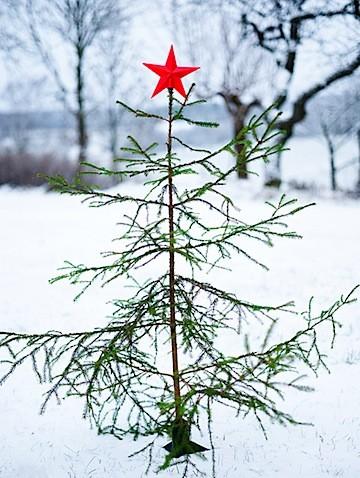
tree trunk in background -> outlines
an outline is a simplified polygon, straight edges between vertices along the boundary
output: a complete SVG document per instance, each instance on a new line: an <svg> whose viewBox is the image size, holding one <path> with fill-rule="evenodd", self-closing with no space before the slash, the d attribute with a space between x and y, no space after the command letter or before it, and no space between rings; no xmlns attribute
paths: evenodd
<svg viewBox="0 0 360 478"><path fill-rule="evenodd" d="M243 155L243 151L244 147L242 144L236 144L235 149L237 153L236 162L236 169L238 178L243 179L248 179L248 173L246 161ZM245 125L245 117L242 110L238 111L236 116L233 116L234 133L234 137L236 137L240 134L243 129Z"/></svg>
<svg viewBox="0 0 360 478"><path fill-rule="evenodd" d="M333 141L329 129L326 124L322 124L322 128L323 132L327 145L329 154L330 168L330 178L331 188L332 192L337 190L337 185L336 176L337 172L335 162L335 150Z"/></svg>
<svg viewBox="0 0 360 478"><path fill-rule="evenodd" d="M328 145L329 151L330 164L331 180L331 188L332 192L337 190L336 173L335 158L334 149L332 141L329 141Z"/></svg>
<svg viewBox="0 0 360 478"><path fill-rule="evenodd" d="M243 103L238 95L222 91L217 94L222 97L225 103L225 105L232 119L233 125L233 131L234 137L237 137L244 128L249 111L254 107L260 105L258 101L254 100L249 103ZM248 179L248 171L247 166L243 152L244 146L240 144L235 145L235 150L237 154L236 161L236 167L238 178L243 179Z"/></svg>
<svg viewBox="0 0 360 478"><path fill-rule="evenodd" d="M108 120L109 128L110 142L109 147L110 145L110 151L112 156L112 160L113 160L119 155L118 148L118 121L117 112L114 108L110 106L108 109Z"/></svg>
<svg viewBox="0 0 360 478"><path fill-rule="evenodd" d="M114 160L119 157L119 153L118 148L119 148L118 137L118 133L119 119L117 110L110 105L109 104L108 111L108 116L109 138L109 147L111 154L111 166L114 170L119 171L119 163ZM115 185L122 181L123 177L120 175L118 176L114 176L112 181L114 185ZM114 98L114 95L110 96Z"/></svg>
<svg viewBox="0 0 360 478"><path fill-rule="evenodd" d="M77 56L76 77L76 94L77 106L78 106L76 114L77 128L78 145L79 149L78 158L78 171L81 172L81 162L86 161L87 157L88 136L87 131L87 126L85 106L84 91L83 65L84 53L83 49L77 46L76 52Z"/></svg>

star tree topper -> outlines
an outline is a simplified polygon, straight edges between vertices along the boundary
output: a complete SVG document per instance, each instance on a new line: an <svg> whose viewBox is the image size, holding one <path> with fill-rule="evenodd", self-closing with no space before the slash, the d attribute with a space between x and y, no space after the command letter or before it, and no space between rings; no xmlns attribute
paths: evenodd
<svg viewBox="0 0 360 478"><path fill-rule="evenodd" d="M175 54L174 50L173 45L171 45L165 65L159 65L147 63L143 63L144 67L145 66L155 73L160 76L159 80L152 95L152 98L166 88L173 88L184 97L186 96L186 92L182 83L181 78L199 69L201 67L187 67L183 66L181 67L177 66Z"/></svg>

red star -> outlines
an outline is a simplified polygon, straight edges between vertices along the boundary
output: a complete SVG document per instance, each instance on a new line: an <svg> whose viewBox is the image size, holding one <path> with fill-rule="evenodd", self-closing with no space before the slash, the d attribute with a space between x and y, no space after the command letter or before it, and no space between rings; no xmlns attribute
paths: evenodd
<svg viewBox="0 0 360 478"><path fill-rule="evenodd" d="M166 88L173 88L178 91L181 95L185 97L186 95L181 79L185 76L199 69L201 67L181 67L177 66L174 50L172 45L171 45L165 65L158 65L146 63L143 63L145 66L155 73L160 76L160 78L152 95L152 98L160 92Z"/></svg>

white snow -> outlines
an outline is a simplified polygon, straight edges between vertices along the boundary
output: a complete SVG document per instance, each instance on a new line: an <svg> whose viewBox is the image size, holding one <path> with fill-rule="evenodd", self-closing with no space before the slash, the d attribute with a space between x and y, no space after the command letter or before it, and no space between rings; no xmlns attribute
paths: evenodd
<svg viewBox="0 0 360 478"><path fill-rule="evenodd" d="M42 190L13 190L2 186L0 193L0 329L21 331L70 330L84 330L103 324L112 308L105 302L114 297L114 289L90 289L77 303L71 302L77 290L66 283L48 284L48 279L54 276L65 259L88 263L97 259L100 251L107 250L123 212L121 207L90 209L75 198L46 193ZM358 303L343 309L337 317L343 324L333 350L329 350L327 337L321 341L329 356L330 375L323 371L318 378L309 375L308 383L317 389L312 394L288 390L283 406L300 420L311 423L315 426L283 427L269 424L267 442L253 417L235 419L229 410L219 409L215 415L215 439L217 475L222 478L254 477L273 478L320 478L331 477L356 478L360 472L360 324L360 307ZM0 389L0 478L111 478L135 478L144 476L146 455L130 459L127 455L147 444L144 438L135 443L127 440L119 441L112 437L97 435L82 418L82 403L75 399L66 399L61 406L52 403L43 417L38 414L45 386L37 383L30 366L24 365ZM317 205L292 218L291 226L305 237L301 241L279 240L273 249L257 246L256 252L271 269L268 273L239 258L233 258L232 273L225 272L220 278L218 270L210 279L237 292L242 298L278 304L294 298L299 309L304 310L311 295L315 296L317 309L327 306L360 281L360 202L343 197L318 198ZM262 215L264 200L280 193L242 191L242 183L233 179L231 187L238 205L248 217ZM168 440L159 440L153 471L163 455L161 447ZM207 462L199 462L207 476L211 477L211 453ZM138 184L126 184L126 192L141 192ZM206 427L202 437L194 437L202 444L209 445ZM159 475L165 477L182 475L174 468ZM308 193L302 193L301 202L312 201Z"/></svg>

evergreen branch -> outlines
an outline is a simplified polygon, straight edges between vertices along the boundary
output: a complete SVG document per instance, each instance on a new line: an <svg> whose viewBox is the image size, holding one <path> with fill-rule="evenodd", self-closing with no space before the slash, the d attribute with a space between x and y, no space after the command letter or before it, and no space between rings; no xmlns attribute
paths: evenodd
<svg viewBox="0 0 360 478"><path fill-rule="evenodd" d="M233 140L214 152L197 161L196 164L199 164L212 158L225 151L227 151L236 156L239 154L232 150L232 146L236 144L243 144L244 148L242 153L243 157L241 161L242 163L246 164L259 159L268 158L268 156L276 154L281 146L282 145L272 146L263 150L262 146L268 139L269 132L271 131L274 126L274 120L266 128L262 136L257 141L253 147L250 142L237 139ZM212 191L214 187L220 184L231 174L237 170L237 163L234 166L223 172L214 180L207 182L204 186L185 192L186 198L180 202L182 204L190 202L195 198L204 195L207 191ZM255 125L249 125L244 134L253 128L261 126L261 122L256 122ZM183 164L186 167L193 164L193 162Z"/></svg>
<svg viewBox="0 0 360 478"><path fill-rule="evenodd" d="M95 189L90 185L84 183L78 182L71 183L61 176L56 176L49 179L49 183L53 189L63 194L78 195L87 196L82 202L89 202L90 206L97 207L119 202L133 202L145 205L152 204L160 206L166 206L166 203L137 197L118 194L110 194L110 193ZM90 163L85 163L86 165L90 165L96 167ZM97 197L97 201L92 201ZM100 200L104 199L104 201Z"/></svg>
<svg viewBox="0 0 360 478"><path fill-rule="evenodd" d="M200 148L196 148L187 144L184 142L179 138L175 136L172 136L173 141L174 140L183 146L187 149L193 152L200 152L208 154L211 154L211 151L204 149Z"/></svg>
<svg viewBox="0 0 360 478"><path fill-rule="evenodd" d="M192 105L188 103L189 97L190 97L195 86L195 83L192 83L182 103L180 101L180 105L181 105L179 110L175 112L175 115L170 117L170 120L173 121L177 115L182 115L183 110L188 106L190 106ZM179 103L179 102L174 96L174 100Z"/></svg>
<svg viewBox="0 0 360 478"><path fill-rule="evenodd" d="M278 370L272 361L276 357L280 358L284 357L291 360L296 357L302 361L315 372L321 365L326 367L322 359L322 357L317 347L315 347L317 337L313 335L321 324L330 322L333 332L332 336L334 339L336 328L339 324L333 318L334 314L343 306L352 303L357 299L353 297L360 285L356 285L345 297L343 296L326 310L321 312L320 316L306 318L307 326L301 329L288 339L282 342L277 343L266 350L261 352L251 351L245 353L234 357L228 357L225 361L227 366L233 367L244 359L253 358L259 359L259 364ZM182 370L180 374L192 374L219 366L219 363L210 363L195 367L190 367ZM318 361L314 364L309 361L311 352L315 352ZM302 340L310 337L316 340L311 341L306 349ZM333 338L330 344L333 345Z"/></svg>
<svg viewBox="0 0 360 478"><path fill-rule="evenodd" d="M217 288L209 283L199 281L192 278L182 276L178 274L177 281L182 282L188 283L196 287L199 291L202 290L211 294L217 297L242 307L253 310L254 312L258 312L262 311L266 312L273 311L294 312L288 308L294 306L293 302L288 302L277 306L273 306L256 304L244 301L239 299L233 294Z"/></svg>
<svg viewBox="0 0 360 478"><path fill-rule="evenodd" d="M186 117L181 114L177 113L174 117L174 120L180 120L184 121L188 124L202 127L207 128L215 128L219 127L219 124L215 122L211 122L205 121L196 120Z"/></svg>
<svg viewBox="0 0 360 478"><path fill-rule="evenodd" d="M117 99L116 103L121 105L122 106L128 111L135 115L137 117L152 119L156 119L164 121L169 121L167 119L160 115L149 113L139 109L134 109L129 106L125 103Z"/></svg>

